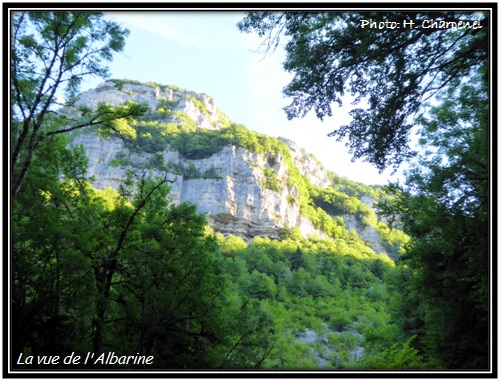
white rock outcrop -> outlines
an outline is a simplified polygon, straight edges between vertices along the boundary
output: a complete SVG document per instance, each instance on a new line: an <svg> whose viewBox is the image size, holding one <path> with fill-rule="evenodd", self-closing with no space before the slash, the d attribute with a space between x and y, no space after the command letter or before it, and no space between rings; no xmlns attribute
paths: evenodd
<svg viewBox="0 0 500 381"><path fill-rule="evenodd" d="M147 168L147 162L153 155L143 153L139 155L126 150L122 141L117 138L101 138L89 134L76 137L73 141L73 145L82 145L89 159L87 175L94 178L93 186L99 189L110 187L117 189L124 179L126 170L131 169L139 174L146 173L152 176L166 176L171 180L175 180L171 185L169 198L172 203L190 202L196 205L199 212L207 215L209 221L214 228L224 234L236 234L249 239L257 235L277 238L279 228L287 226L298 226L305 237L313 235L325 237L324 233L316 229L308 219L300 215L298 204L290 203L288 195L298 197L297 187L289 187L282 183L281 193L263 187L264 174L262 170L267 164L263 157L239 147L229 146L208 158L197 160L184 160L176 151L164 150L164 162L188 164L192 163L201 175L207 171L215 171L220 178L188 178L172 173L164 173ZM130 167L113 166L112 162L118 153L125 153L134 165ZM275 165L285 170L286 164L279 162Z"/></svg>
<svg viewBox="0 0 500 381"><path fill-rule="evenodd" d="M121 87L117 87L111 80L105 82L93 90L89 90L81 94L75 104L76 107L86 106L93 109L101 102L106 103L112 106L117 106L125 103L130 100L139 103L148 103L150 110L149 112L154 112L163 100L172 101L174 105L171 111L180 111L186 113L199 127L209 129L217 129L220 122L215 101L207 95L180 89L173 86L163 85L165 86L143 84L132 82L124 82ZM203 105L204 109L200 109L192 99L198 100Z"/></svg>
<svg viewBox="0 0 500 381"><path fill-rule="evenodd" d="M309 155L302 150L294 141L284 138L280 137L278 139L285 143L289 148L294 164L302 175L308 177L309 181L313 184L322 187L327 187L332 185L327 172L320 164Z"/></svg>

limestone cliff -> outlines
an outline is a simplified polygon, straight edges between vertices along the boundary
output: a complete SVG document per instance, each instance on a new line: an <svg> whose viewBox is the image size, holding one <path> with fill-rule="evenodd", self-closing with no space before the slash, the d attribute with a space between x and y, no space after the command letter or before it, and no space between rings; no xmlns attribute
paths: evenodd
<svg viewBox="0 0 500 381"><path fill-rule="evenodd" d="M297 188L283 187L281 193L262 187L263 175L261 168L266 165L264 158L239 147L224 147L221 151L206 159L194 160L183 159L178 152L166 149L163 152L165 162L186 164L192 163L201 174L214 168L217 172L219 178L191 178L168 172L168 178L175 181L171 184L170 199L173 203L191 202L197 206L199 212L207 214L209 221L214 228L224 234L234 234L249 239L256 235L277 238L280 226L298 226L304 236L317 235L325 238L324 233L314 228L310 221L300 215L299 205L290 203L287 195L298 197ZM128 166L112 166L112 162L120 152L127 152L123 142L118 138L100 138L95 135L84 134L75 138L73 144L82 144L89 159L88 175L95 178L93 185L100 190L108 186L117 189L123 180ZM166 172L145 168L153 154L128 152L129 158L134 163L133 170L139 173L146 172L154 177L163 176ZM277 162L278 174L286 169L284 164Z"/></svg>
<svg viewBox="0 0 500 381"><path fill-rule="evenodd" d="M206 157L188 158L166 140L160 151L150 152L132 149L119 137L101 138L94 131L72 135L72 145L82 144L89 159L88 174L94 178L93 186L100 189L110 186L117 189L123 180L127 170L161 176L167 175L173 181L169 197L172 203L190 202L196 205L200 213L204 213L215 230L225 234L234 234L250 239L257 235L278 238L282 228L298 227L303 236L308 237L314 235L327 239L326 235L301 213L299 186L289 179L293 167L312 184L325 189L333 185L328 173L319 162L306 153L295 142L280 138L287 148L292 162L279 153L262 152L258 153L234 144L225 144ZM217 109L215 102L211 97L170 86L154 84L143 84L133 81L108 81L95 89L81 94L76 105L93 108L100 102L105 102L113 106L132 100L136 102L147 102L151 111L145 116L147 120L155 120L182 128L183 123L190 123L200 130L223 131L230 123L229 119ZM352 216L343 215L346 229L355 229L362 238L370 241L375 252L384 252L375 228L361 224ZM270 174L279 187L266 185ZM162 166L155 166L151 164L159 155ZM362 202L370 206L373 200L365 198ZM178 169L188 168L190 172L183 171Z"/></svg>

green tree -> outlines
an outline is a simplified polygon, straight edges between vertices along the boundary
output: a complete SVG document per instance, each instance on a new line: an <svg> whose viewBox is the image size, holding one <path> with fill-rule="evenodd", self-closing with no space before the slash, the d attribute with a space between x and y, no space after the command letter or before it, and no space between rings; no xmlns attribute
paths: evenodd
<svg viewBox="0 0 500 381"><path fill-rule="evenodd" d="M401 259L412 271L410 279L403 283L406 295L412 295L404 300L401 308L408 310L407 305L418 305L413 316L413 322L406 319L406 331L409 335L419 331L416 341L434 363L447 368L460 368L479 369L488 367L489 270L488 265L489 227L488 96L487 84L483 79L484 74L481 70L474 76L457 82L441 101L441 105L431 108L428 116L420 118L422 129L422 143L426 148L413 168L407 175L406 184L397 186L393 184L389 189L396 197L392 204L384 204L384 213L394 217L412 239Z"/></svg>
<svg viewBox="0 0 500 381"><path fill-rule="evenodd" d="M224 300L224 278L220 273L222 268L216 255L219 251L214 238L205 236L206 219L197 213L193 205L168 206L167 201L168 188L165 179L154 180L139 177L134 198L130 201L113 189L95 190L83 178L70 178L70 172L87 163L81 149L67 150L63 135L42 144L38 155L48 160L44 167L34 166L13 205L12 300L13 326L12 331L15 353L40 354L62 354L69 351L93 351L97 353L110 349L154 355L159 368L205 368L215 366L206 356L209 347L217 347L224 338L219 313L219 299ZM57 178L63 172L66 178L62 181Z"/></svg>
<svg viewBox="0 0 500 381"><path fill-rule="evenodd" d="M357 368L364 369L395 369L404 370L425 368L427 365L416 349L411 347L411 342L416 338L411 336L411 338L401 345L402 344L395 344L389 348L375 354L370 354L353 365Z"/></svg>
<svg viewBox="0 0 500 381"><path fill-rule="evenodd" d="M210 368L215 366L207 356L207 352L215 350L224 336L221 331L223 316L218 315L222 306L219 301L226 299L225 278L221 273L220 252L214 237L205 236L206 220L204 216L196 213L195 205L187 204L167 207L165 199L165 192L156 192L153 200L148 204L137 228L141 238L134 251L129 251L121 263L123 269L117 277L114 288L114 300L116 300L116 328L112 329L111 334L128 338L127 346L146 354L155 356L155 366L159 368Z"/></svg>
<svg viewBox="0 0 500 381"><path fill-rule="evenodd" d="M275 332L275 322L273 316L266 308L264 302L256 299L251 299L244 294L232 302L238 301L237 308L228 303L225 304L224 313L226 318L222 326L226 333L223 342L223 349L222 356L218 356L221 360L217 367L220 369L257 369L261 368L263 363L273 350L274 344L278 338Z"/></svg>
<svg viewBox="0 0 500 381"><path fill-rule="evenodd" d="M105 19L103 14L98 12L35 12L15 12L12 16L11 53L11 89L13 128L11 165L12 181L11 196L16 197L31 166L34 156L41 142L49 137L81 128L100 124L109 129L121 132L131 130L120 119L130 120L130 116L142 115L146 109L145 105L130 104L116 110L106 105L100 105L93 112L86 108L75 108L76 97L82 80L90 76L105 78L109 76L108 69L105 63L112 60L112 54L123 50L128 30L122 28L116 23ZM65 106L65 112L57 111L58 106ZM58 100L63 96L67 99L62 103Z"/></svg>
<svg viewBox="0 0 500 381"><path fill-rule="evenodd" d="M100 191L93 188L83 179L66 179L61 182L53 182L51 188L40 188L41 182L34 182L33 190L40 200L33 199L30 208L42 208L46 209L42 216L31 217L24 208L20 208L20 219L33 229L41 232L40 239L34 241L24 226L15 226L16 233L14 242L13 259L25 265L16 266L14 281L14 288L26 288L21 282L22 277L26 277L27 284L36 284L31 288L33 296L25 295L23 302L32 305L38 299L51 301L55 310L48 315L39 316L41 321L53 320L54 324L75 309L72 303L76 285L84 285L86 296L77 292L82 301L86 301L86 308L79 303L76 304L87 312L79 317L88 323L86 337L79 337L81 343L88 342L96 353L100 352L107 329L106 324L111 307L111 298L116 274L123 271L123 257L138 245L137 230L137 219L154 194L166 184L166 179L153 183L142 179L138 184L138 191L132 203L111 188ZM45 342L48 338L57 346L58 341L66 339L64 335L50 336L50 331L36 332L37 323L32 322L30 315L29 320L34 325L25 325L22 329L33 334L43 343L38 348L31 345L32 350L40 349L47 350ZM44 270L38 275L32 272L36 267L43 257L42 269L50 269L48 273ZM73 275L93 279L91 283L80 281L75 282ZM26 247L30 247L31 258L25 259L22 252ZM79 315L71 313L68 323L69 327ZM29 266L25 260L36 262ZM19 194L23 202L25 192ZM62 303L65 298L67 304ZM81 267L75 268L78 263Z"/></svg>
<svg viewBox="0 0 500 381"><path fill-rule="evenodd" d="M276 295L277 291L277 287L272 278L267 275L263 273L258 272L257 270L253 270L253 272L249 275L248 284L248 288L247 292L254 298L261 299L269 298L273 300Z"/></svg>
<svg viewBox="0 0 500 381"><path fill-rule="evenodd" d="M363 101L367 103L367 108L356 108L351 111L352 122L331 133L340 140L347 137L349 147L354 159L364 158L382 170L392 165L397 167L405 157L410 156L409 140L413 122L411 118L421 111L425 101L447 87L451 81L475 71L488 60L489 13L470 11L432 11L428 12L396 11L250 12L237 24L241 32L253 32L264 38L261 46L268 52L274 50L286 37L284 69L294 75L291 81L282 92L293 100L284 109L289 119L303 116L313 109L319 119L332 115L332 103L342 106L342 97L349 92L354 98L354 106ZM455 22L466 21L479 23L477 27L460 29L412 27L408 25L420 26L431 21ZM393 20L409 27L394 29L382 29L363 26L363 20Z"/></svg>
<svg viewBox="0 0 500 381"><path fill-rule="evenodd" d="M130 237L135 237L137 233L133 232L134 225L138 223L137 219L141 216L141 210L147 206L158 191L169 181L165 178L155 181L141 179L138 183L136 195L131 206L124 197L116 197L110 214L98 212L91 226L98 231L91 231L90 237L83 237L86 241L85 246L81 245L83 254L92 259L92 266L97 290L96 311L93 323L93 349L97 354L101 349L106 315L110 303L111 293L115 275L120 269L121 258L127 250L134 250L139 243L132 241ZM101 233L107 234L107 237L101 235ZM88 242L96 243L89 245Z"/></svg>
<svg viewBox="0 0 500 381"><path fill-rule="evenodd" d="M297 270L302 267L302 269L305 265L304 255L300 247L297 247L296 251L292 254L290 256L289 263L290 261L290 266L291 270Z"/></svg>
<svg viewBox="0 0 500 381"><path fill-rule="evenodd" d="M11 219L11 298L12 328L11 333L13 354L26 353L58 354L68 350L73 351L83 350L88 338L88 332L92 319L92 304L94 292L89 260L80 255L74 250L70 239L79 228L73 224L72 214L67 213L65 201L72 195L64 191L58 178L59 175L84 181L83 175L87 160L81 148L67 150L64 136L57 136L40 144L37 163L26 177L25 185L16 198L12 200Z"/></svg>

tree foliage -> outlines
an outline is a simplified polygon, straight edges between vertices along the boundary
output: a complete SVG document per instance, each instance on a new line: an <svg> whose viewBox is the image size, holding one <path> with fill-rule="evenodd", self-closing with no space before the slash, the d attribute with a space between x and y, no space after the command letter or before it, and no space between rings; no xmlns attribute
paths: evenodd
<svg viewBox="0 0 500 381"><path fill-rule="evenodd" d="M483 74L480 70L475 76L464 79L441 100L441 104L430 109L428 116L421 118L423 152L408 174L404 185L391 185L390 189L395 196L393 203L385 204L383 209L400 223L412 240L401 260L414 271L405 287L405 292L412 295L404 304L421 305L405 322L407 332L419 333L417 340L431 359L445 368L488 368L489 264L489 184L488 93Z"/></svg>
<svg viewBox="0 0 500 381"><path fill-rule="evenodd" d="M303 116L313 109L319 119L332 115L332 103L342 106L342 97L347 93L354 97L353 104L362 106L351 110L352 122L342 126L330 134L340 139L349 138L347 143L354 159L363 158L372 163L380 170L390 166L397 166L411 154L409 140L413 118L421 112L424 102L446 88L452 81L476 71L488 58L488 32L489 20L487 12L461 11L410 12L404 11L345 11L295 12L250 12L237 24L240 30L248 33L253 32L264 38L262 45L266 52L273 51L284 39L286 55L283 67L294 75L291 81L282 92L293 100L284 109L289 119ZM480 21L480 28L455 29L451 28L421 28L423 20L452 22L465 21ZM362 27L362 20L382 21L393 20L401 25L408 22L408 27L393 29Z"/></svg>
<svg viewBox="0 0 500 381"><path fill-rule="evenodd" d="M81 146L68 148L68 133L88 127L99 126L98 134L105 138L115 134L130 142L136 139L135 118L145 114L148 105L128 103L114 107L102 102L93 109L80 106L76 98L81 80L88 76L108 77L106 62L123 48L128 31L96 12L24 12L12 14L12 114L11 140L12 146L12 194L11 296L13 360L21 353L28 355L65 355L73 351L101 353L107 350L154 355L156 368L259 367L271 347L263 323L266 319L255 304L245 309L233 309L226 301L225 276L221 275L220 251L215 238L208 233L205 217L197 213L193 205L170 206L167 201L167 178L151 179L146 174L127 177L118 191L108 188L101 191L92 187L86 174L87 159ZM248 318L248 324L238 324L242 317ZM65 107L58 110L63 96Z"/></svg>
<svg viewBox="0 0 500 381"><path fill-rule="evenodd" d="M144 105L131 104L115 110L107 105L101 105L94 111L84 108L77 108L76 120L69 114L62 114L56 109L63 105L67 107L74 106L81 81L87 77L93 76L105 78L109 75L106 62L112 60L112 54L123 50L128 30L121 28L117 23L104 19L101 12L50 12L34 11L32 12L14 12L12 17L11 52L11 114L13 119L11 169L13 178L11 193L14 198L20 190L41 141L54 135L61 134L80 128L101 124L107 129L123 130L123 123L118 121L143 114L146 109Z"/></svg>

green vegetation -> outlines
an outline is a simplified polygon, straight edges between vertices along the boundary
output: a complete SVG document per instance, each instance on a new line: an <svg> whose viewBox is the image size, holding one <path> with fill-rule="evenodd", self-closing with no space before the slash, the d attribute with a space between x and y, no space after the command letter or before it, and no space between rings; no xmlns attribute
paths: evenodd
<svg viewBox="0 0 500 381"><path fill-rule="evenodd" d="M165 99L160 99L160 100L155 110L159 113L163 113L170 117L171 114L173 109L178 105L178 101Z"/></svg>
<svg viewBox="0 0 500 381"><path fill-rule="evenodd" d="M39 146L44 140L88 127L98 126L104 135L111 131L130 134L131 130L127 125L130 119L143 114L146 110L145 106L131 103L114 108L102 103L93 111L83 107L79 109L74 106L81 81L90 76L105 78L109 76L108 62L112 59L112 55L123 50L129 31L120 27L116 22L106 20L102 12L16 12L12 18L12 34L11 73L12 80L11 95L13 100L12 115L12 147L11 166L12 182L9 194L15 198L23 185ZM53 110L59 106L57 98L63 94L66 99L66 108L79 113L82 117L77 120Z"/></svg>
<svg viewBox="0 0 500 381"><path fill-rule="evenodd" d="M333 21L359 19L360 14L322 13L249 13L241 29L250 29L269 19L260 33L284 22L291 36L286 66L308 74L303 84L296 78L287 91L294 94L303 85L309 86L320 56L323 39L330 36L341 66L333 75L330 92L304 104L301 97L287 110L293 117L313 107L321 116L335 91L343 91L344 68L357 65L346 58L362 59L369 69L348 86L361 90L364 75L393 80L405 91L385 92L388 88L362 90L385 96L383 109L371 98L374 146L356 155L367 155L378 167L397 162L405 149L405 124L394 126L394 119L418 104L406 91L415 87L414 69L431 70L414 62L419 56L414 42L423 39L440 71L436 88L445 90L426 114L416 118L422 147L403 183L381 188L369 187L330 174L333 185L325 190L314 185L296 169L286 144L233 123L216 131L200 129L170 102L161 103L155 113L145 114L147 106L129 103L115 107L100 103L94 111L81 106L75 114L50 113L56 89L65 86L71 108L79 83L89 73L76 70L80 63L94 74L107 76L101 62L110 60L112 52L122 51L127 32L95 12L20 12L13 15L12 81L15 106L11 126L12 151L10 285L11 367L32 370L49 366L14 363L20 353L29 356L116 352L154 356L153 365L97 365L92 368L150 369L324 369L383 370L488 369L489 353L489 201L488 66L483 62L485 31L445 34L426 40L418 29L401 37L400 46L385 37L376 53L365 47L355 51L341 44L345 37L361 36L342 24L329 35L322 29ZM82 146L68 147L69 134L93 128L92 132L103 138L119 135L131 151L151 154L146 167L179 173L186 178L221 178L214 166L201 173L195 162L229 146L241 147L263 157L264 186L277 191L286 185L298 195L286 199L330 238L303 238L296 227L282 227L277 240L257 236L247 243L240 237L215 233L193 204L170 205L168 199L170 190L168 177L152 178L129 171L118 190L93 188L86 173L88 160ZM344 215L354 215L358 224L376 229L388 254L376 254L354 231L346 231ZM395 49L407 49L407 60L391 60L381 67L379 51L388 44ZM352 147L359 149L360 122L367 114L359 113L353 126ZM360 201L365 197L372 199L389 226L378 222L374 212ZM177 149L183 159L177 163L164 162L164 148ZM133 168L134 163L122 152L110 164ZM228 213L212 216L218 222L231 225L236 218ZM288 172L279 180L273 168L279 163L287 166ZM40 62L60 62L43 73L35 69ZM391 134L384 136L380 117L387 118ZM363 36L372 44L377 31L368 30ZM312 45L308 59L301 60L309 40ZM436 48L451 41L446 55ZM401 95L405 101L397 107L393 100ZM80 363L71 369L90 369ZM130 80L114 82L119 87Z"/></svg>
<svg viewBox="0 0 500 381"><path fill-rule="evenodd" d="M163 92L170 89L176 91L186 93L190 92L187 90L174 85L166 84L168 85L158 83L153 81L151 81L146 84L148 85ZM143 85L144 83L134 79L125 78L123 79L110 79L110 81L114 83L116 89L122 89L124 84L132 84Z"/></svg>
<svg viewBox="0 0 500 381"><path fill-rule="evenodd" d="M349 93L354 97L352 105L366 104L350 111L351 122L328 134L346 142L354 159L362 158L382 170L392 167L396 169L405 161L411 165L402 184L391 184L385 188L377 206L391 226L401 228L409 237L393 232L381 224L376 227L391 256L399 253L397 288L401 291L396 321L402 330L402 341L393 347L382 350L374 357L366 358L363 367L383 362L393 369L417 368L422 364L416 357L422 355L430 366L439 369L493 370L491 362L492 343L491 300L491 276L488 264L493 260L489 250L491 217L489 199L491 164L489 158L490 120L490 50L492 10L469 9L453 11L410 11L288 12L248 12L238 24L240 31L259 34L266 53L278 47L282 36L286 36L284 68L293 77L282 92L292 100L284 109L289 119L302 117L313 109L319 119L332 115L332 104L342 105L344 94ZM373 20L390 18L420 25L429 21L451 25L468 24L477 28L409 28L403 33L390 33L384 28L373 28L363 24ZM337 212L339 196L329 192L314 196L325 208L331 199ZM363 211L347 199L341 204L365 218ZM417 151L410 144L415 132L420 146ZM340 191L352 196L348 186ZM402 242L405 248L397 249Z"/></svg>
<svg viewBox="0 0 500 381"><path fill-rule="evenodd" d="M394 271L394 263L390 259L372 254L364 255L339 241L288 239L278 241L257 237L248 245L238 237L230 236L224 238L218 237L224 257L223 265L233 289L240 291L238 296L260 301L260 307L265 309L268 321L272 322L274 349L262 364L263 368L278 369L320 369L320 358L312 354L313 349L321 355L321 367L328 369L360 368L369 363L371 369L392 368L391 363L377 362L373 359L385 348L394 355L406 356L407 347L397 348L399 341L397 327L390 320L390 306L393 296L386 286L386 280ZM299 336L308 329L316 332L318 337L313 343L302 343ZM423 360L417 353L411 353L414 366L425 367ZM352 351L362 347L363 356L355 357Z"/></svg>
<svg viewBox="0 0 500 381"><path fill-rule="evenodd" d="M318 187L311 188L311 196L315 204L317 205L331 215L339 215L348 214L355 215L359 221L367 225L371 223L375 220L374 212L356 197L351 197L344 193L335 190L331 188L326 189Z"/></svg>
<svg viewBox="0 0 500 381"><path fill-rule="evenodd" d="M212 165L211 167L202 174L202 178L205 179L220 179L224 178L222 176L214 166Z"/></svg>
<svg viewBox="0 0 500 381"><path fill-rule="evenodd" d="M80 146L69 152L63 139L46 142L37 158L35 169L16 203L13 258L16 264L13 287L18 297L14 313L19 317L13 329L17 350L24 353L70 349L79 351L138 350L155 356L155 366L162 368L256 368L279 369L356 368L360 363L353 353L359 349L373 357L382 349L397 345L396 327L390 320L390 306L394 298L384 281L394 270L394 263L387 256L375 254L356 234L347 232L342 220L326 213L364 211L354 197L338 197L338 203L330 205L326 196L341 194L331 189L322 193L294 168L288 147L279 140L251 132L243 126L234 124L221 130L195 130L189 125L131 119L127 125L135 131L123 139L130 150L152 154L146 166L182 175L186 179L221 179L218 169L213 166L202 173L196 166L195 161L231 144L265 155L267 167L262 168L267 187L279 192L281 181L298 189L299 196L289 198L289 202L300 206L313 222L336 240L303 239L297 228L282 229L279 240L255 237L249 245L239 237L215 235L207 230L206 220L191 205L169 206L165 202L169 190L165 179L127 179L118 192L111 189L100 191L92 188L85 180L85 160ZM167 146L178 149L184 161L164 162L163 149ZM278 179L272 167L282 160L289 165L288 180ZM114 166L134 167L127 155L122 152L110 163ZM312 330L327 339L301 343L300 334ZM27 233L50 222L56 223L39 236ZM215 215L214 220L231 224L235 218L230 215ZM54 305L40 304L39 300L54 300ZM23 253L31 249L31 260L27 261ZM48 322L33 326L32 319ZM53 339L35 341L31 337ZM29 212L21 206L32 206ZM62 170L64 180L58 180ZM90 279L83 274L93 274Z"/></svg>
<svg viewBox="0 0 500 381"><path fill-rule="evenodd" d="M319 359L310 353L313 348L324 357L321 363L326 368L351 368L359 365L350 353L359 346L375 356L379 348L397 344L388 312L392 297L384 281L394 270L394 263L387 257L376 255L359 241L358 245L342 240L304 240L291 228L280 241L257 237L248 245L239 237L215 235L207 231L205 218L197 213L192 205L167 206L166 199L169 190L165 179L127 179L119 192L108 188L101 191L92 188L85 180L85 159L81 146L69 151L62 137L42 145L33 170L14 204L13 291L15 298L13 336L16 351L27 353L76 351L80 353L116 350L125 352L133 350L154 355L157 368L263 368L274 369L319 368ZM307 328L327 337L329 342L301 343L299 337ZM134 186L136 197L129 198ZM209 175L216 173L216 168L210 168ZM58 179L62 170L65 180ZM194 170L194 165L182 170Z"/></svg>
<svg viewBox="0 0 500 381"><path fill-rule="evenodd" d="M281 191L279 181L273 168L263 168L264 180L262 184L264 188L266 188L272 190L276 192L280 192Z"/></svg>
<svg viewBox="0 0 500 381"><path fill-rule="evenodd" d="M216 111L216 115L218 119L220 124L224 127L230 127L231 123L231 122L228 116L223 113L218 108Z"/></svg>
<svg viewBox="0 0 500 381"><path fill-rule="evenodd" d="M484 368L488 361L488 348L484 344L488 339L488 247L489 201L488 148L488 110L487 83L483 81L485 67L446 93L441 104L430 109L429 117L420 119L422 130L421 144L426 144L407 176L406 183L402 185L392 185L389 189L394 197L392 203L385 203L385 213L395 218L397 222L412 239L401 259L402 263L413 271L401 274L405 279L404 292L409 296L400 311L403 325L407 334L417 335L413 345L422 350L440 366L458 368ZM419 309L410 309L410 305L418 305Z"/></svg>
<svg viewBox="0 0 500 381"><path fill-rule="evenodd" d="M192 96L187 96L187 99L191 101L195 106L198 109L204 113L207 117L208 119L210 116L210 114L204 102L203 102L196 98Z"/></svg>
<svg viewBox="0 0 500 381"><path fill-rule="evenodd" d="M110 166L113 167L119 167L121 163L119 159L113 159L112 161L111 159Z"/></svg>

